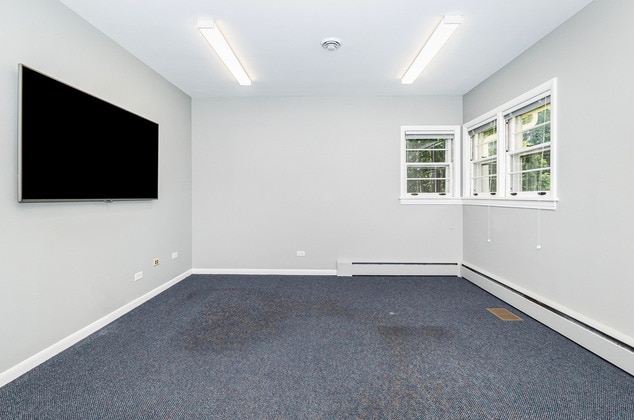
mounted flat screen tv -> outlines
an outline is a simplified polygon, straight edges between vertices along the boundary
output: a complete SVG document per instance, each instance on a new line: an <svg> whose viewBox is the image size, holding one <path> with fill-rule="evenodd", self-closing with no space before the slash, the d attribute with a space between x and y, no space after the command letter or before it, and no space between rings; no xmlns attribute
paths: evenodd
<svg viewBox="0 0 634 420"><path fill-rule="evenodd" d="M146 200L158 199L159 133L158 124L58 81L28 67L19 64L18 148L19 152L18 173L18 202L83 201Z"/></svg>

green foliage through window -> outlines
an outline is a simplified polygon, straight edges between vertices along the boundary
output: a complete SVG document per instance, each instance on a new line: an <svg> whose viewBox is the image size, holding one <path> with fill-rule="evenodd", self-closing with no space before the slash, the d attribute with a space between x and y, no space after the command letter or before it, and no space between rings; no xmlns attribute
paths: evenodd
<svg viewBox="0 0 634 420"><path fill-rule="evenodd" d="M422 194L430 194L437 193L442 194L447 193L448 189L449 175L449 167L448 163L450 156L449 150L451 138L445 134L438 137L437 138L427 133L423 133L420 138L416 138L416 134L412 133L406 133L405 145L406 179L406 193L415 195Z"/></svg>
<svg viewBox="0 0 634 420"><path fill-rule="evenodd" d="M514 117L511 123L515 145L515 150L520 153L515 154L513 158L513 165L512 186L514 191L536 191L541 192L550 191L550 169L551 165L550 152L551 130L551 106L550 102ZM522 152L525 148L528 152Z"/></svg>
<svg viewBox="0 0 634 420"><path fill-rule="evenodd" d="M466 197L478 198L473 202L480 206L483 198L506 205L521 207L534 200L540 200L539 208L553 208L556 197L556 155L555 144L556 92L556 79L552 79L533 89L465 124L464 132L467 136L469 151L463 155L462 168L466 173L464 178Z"/></svg>

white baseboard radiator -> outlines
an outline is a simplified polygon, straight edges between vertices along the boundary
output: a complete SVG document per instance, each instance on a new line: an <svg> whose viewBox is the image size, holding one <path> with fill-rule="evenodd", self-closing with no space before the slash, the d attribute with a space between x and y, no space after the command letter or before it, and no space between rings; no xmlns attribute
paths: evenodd
<svg viewBox="0 0 634 420"><path fill-rule="evenodd" d="M632 375L634 375L634 347L631 341L627 342L627 337L617 335L603 325L599 325L587 318L566 308L547 301L542 297L536 296L531 296L518 288L510 282L485 271L473 265L462 263L461 277L497 297L531 317Z"/></svg>
<svg viewBox="0 0 634 420"><path fill-rule="evenodd" d="M382 276L387 276L391 275L398 276L458 276L460 273L460 267L458 263L450 262L441 263L435 262L404 262L382 261L369 261L345 259L337 259L337 276L371 275Z"/></svg>

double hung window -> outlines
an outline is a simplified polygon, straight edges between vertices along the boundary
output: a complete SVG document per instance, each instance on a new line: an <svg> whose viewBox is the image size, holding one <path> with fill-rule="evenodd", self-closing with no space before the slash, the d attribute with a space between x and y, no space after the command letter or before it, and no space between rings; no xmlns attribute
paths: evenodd
<svg viewBox="0 0 634 420"><path fill-rule="evenodd" d="M403 126L401 130L402 153L401 200L417 200L427 198L439 198L452 197L459 194L459 177L457 173L457 166L454 161L454 157L459 155L459 126Z"/></svg>
<svg viewBox="0 0 634 420"><path fill-rule="evenodd" d="M508 157L510 165L509 176L510 176L509 191L511 195L527 192L536 192L540 195L545 195L550 191L551 167L551 96L546 96L504 116L508 139Z"/></svg>
<svg viewBox="0 0 634 420"><path fill-rule="evenodd" d="M485 197L487 206L494 202L498 205L543 208L554 208L556 199L555 188L555 133L554 102L556 83L555 79L513 100L466 124L464 130L470 150L464 157L464 199L472 198L471 204L476 204Z"/></svg>
<svg viewBox="0 0 634 420"><path fill-rule="evenodd" d="M477 196L483 193L487 193L493 195L497 194L497 159L498 151L497 120L492 120L472 129L468 133L471 144L471 149L472 177L471 181L472 187L472 195Z"/></svg>

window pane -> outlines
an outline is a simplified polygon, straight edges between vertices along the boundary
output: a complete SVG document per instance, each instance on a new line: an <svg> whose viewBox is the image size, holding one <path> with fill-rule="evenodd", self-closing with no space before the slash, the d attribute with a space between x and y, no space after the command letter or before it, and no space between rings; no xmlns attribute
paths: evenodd
<svg viewBox="0 0 634 420"><path fill-rule="evenodd" d="M517 191L518 187L520 192L533 191L550 191L550 168L547 169L520 173L511 175L512 179L513 185L518 185L511 191Z"/></svg>
<svg viewBox="0 0 634 420"><path fill-rule="evenodd" d="M407 179L426 178L446 178L446 167L407 167Z"/></svg>
<svg viewBox="0 0 634 420"><path fill-rule="evenodd" d="M513 118L513 132L512 136L514 140L514 149L518 150L529 147L550 142L550 103L520 115Z"/></svg>
<svg viewBox="0 0 634 420"><path fill-rule="evenodd" d="M497 177L492 177L488 178L488 184L489 192L497 192Z"/></svg>
<svg viewBox="0 0 634 420"><path fill-rule="evenodd" d="M422 163L445 162L447 157L446 149L447 143L447 139L408 139L406 142L406 162L411 163Z"/></svg>
<svg viewBox="0 0 634 420"><path fill-rule="evenodd" d="M473 141L475 145L475 153L473 157L475 159L479 159L494 156L497 154L497 125L487 130L478 133L474 136Z"/></svg>
<svg viewBox="0 0 634 420"><path fill-rule="evenodd" d="M426 166L422 167L407 167L407 193L446 193L448 170L447 166Z"/></svg>
<svg viewBox="0 0 634 420"><path fill-rule="evenodd" d="M473 192L475 193L490 192L497 192L497 163L494 161L491 162L481 163L474 165Z"/></svg>
<svg viewBox="0 0 634 420"><path fill-rule="evenodd" d="M513 159L513 166L514 172L511 176L512 186L512 191L550 191L550 149L545 150L518 156Z"/></svg>
<svg viewBox="0 0 634 420"><path fill-rule="evenodd" d="M522 133L522 146L525 148L544 143L550 142L550 124L539 126Z"/></svg>
<svg viewBox="0 0 634 420"><path fill-rule="evenodd" d="M428 150L406 151L406 163L424 163L445 162L446 157L447 155L446 150Z"/></svg>
<svg viewBox="0 0 634 420"><path fill-rule="evenodd" d="M438 149L445 149L446 139L407 139L406 142L406 149L409 150Z"/></svg>
<svg viewBox="0 0 634 420"><path fill-rule="evenodd" d="M474 194L487 193L497 193L497 177L482 177L484 178L474 179Z"/></svg>
<svg viewBox="0 0 634 420"><path fill-rule="evenodd" d="M525 155L522 155L519 157L521 165L520 166L522 171L541 168L545 168L550 167L550 150L546 150L542 151L538 151L537 153L533 153Z"/></svg>
<svg viewBox="0 0 634 420"><path fill-rule="evenodd" d="M498 141L497 124L495 120L487 123L471 131L471 141L473 146L472 153L473 169L471 187L475 196L481 193L493 193L497 192L497 145Z"/></svg>
<svg viewBox="0 0 634 420"><path fill-rule="evenodd" d="M422 193L447 193L446 186L447 181L443 179L432 179L428 180L407 180L407 193L413 194Z"/></svg>

